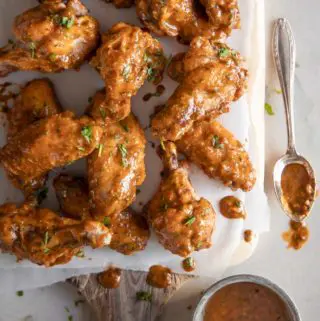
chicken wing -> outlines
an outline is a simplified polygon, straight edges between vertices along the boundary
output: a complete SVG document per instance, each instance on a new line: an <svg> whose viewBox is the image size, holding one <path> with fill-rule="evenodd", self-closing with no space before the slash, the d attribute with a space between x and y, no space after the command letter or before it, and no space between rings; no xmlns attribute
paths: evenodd
<svg viewBox="0 0 320 321"><path fill-rule="evenodd" d="M18 260L24 259L28 259L36 264L43 265L47 267L59 264L64 264L70 261L73 256L77 255L84 245L89 245L93 248L100 248L109 244L111 239L112 234L108 228L101 223L89 220L79 221L61 217L49 209L35 208L25 204L20 207L12 203L8 203L0 206L0 246L3 251L15 254Z"/></svg>
<svg viewBox="0 0 320 321"><path fill-rule="evenodd" d="M46 118L59 113L62 111L61 107L55 95L53 86L49 79L37 79L29 82L26 86L22 88L19 94L14 101L13 107L7 112L8 126L8 140L9 140L29 125L34 122L40 119ZM18 181L13 177L13 182L18 188L22 190L27 198L31 196L45 184L46 178L46 174L36 178L35 178L26 184ZM8 178L11 179L9 172Z"/></svg>
<svg viewBox="0 0 320 321"><path fill-rule="evenodd" d="M92 117L95 119L103 119L108 122L114 122L122 119L129 115L131 108L131 97L135 95L146 79L155 83L161 81L166 60L160 43L149 34L138 27L123 23L116 23L107 33L102 36L102 45L98 50L96 56L91 60L91 64L98 70L105 83L105 87L106 93L105 98L100 105L92 109Z"/></svg>
<svg viewBox="0 0 320 321"><path fill-rule="evenodd" d="M206 199L197 197L189 180L187 170L178 164L176 146L171 142L165 142L163 145L165 149L161 151L165 170L165 175L156 194L147 206L147 217L150 225L155 231L161 244L173 253L185 257L190 255L193 251L197 251L211 247L211 238L215 225L215 213L211 205Z"/></svg>
<svg viewBox="0 0 320 321"><path fill-rule="evenodd" d="M53 1L46 1L16 17L13 28L13 31L17 41L6 46L0 50L0 77L4 77L11 72L19 70L30 70L46 72L56 72L79 67L83 62L98 45L99 37L99 25L96 19L88 15L88 11L80 0L74 0L62 1L55 0Z"/></svg>
<svg viewBox="0 0 320 321"><path fill-rule="evenodd" d="M168 0L164 2L163 0L136 0L138 16L143 24L151 31L160 36L177 36L180 41L184 43L189 43L195 36L203 36L217 40L221 40L229 36L233 29L240 29L240 17L237 0Z"/></svg>
<svg viewBox="0 0 320 321"><path fill-rule="evenodd" d="M176 141L178 151L182 153L192 162L203 169L206 174L210 177L219 179L227 186L234 190L241 188L244 191L250 191L254 186L256 179L255 171L249 158L248 154L241 143L225 128L211 117L194 123L192 127L180 140Z"/></svg>
<svg viewBox="0 0 320 321"><path fill-rule="evenodd" d="M116 123L109 124L105 128L104 134L98 147L88 158L88 174L89 194L91 213L96 220L103 221L106 216L111 216L119 213L130 205L134 201L136 193L136 187L142 184L145 178L145 165L144 161L146 140L142 128L134 115L130 114L128 117ZM93 100L93 104L101 98L102 92L98 92Z"/></svg>
<svg viewBox="0 0 320 321"><path fill-rule="evenodd" d="M105 219L104 222L110 229L113 233L111 242L109 246L114 250L126 255L130 255L135 252L143 250L146 246L150 235L149 229L146 220L141 216L136 213L130 208ZM82 219L90 217L89 211L88 188L84 179L72 177L68 175L62 174L57 177L54 181L54 185L61 209L64 214L75 219Z"/></svg>
<svg viewBox="0 0 320 321"><path fill-rule="evenodd" d="M40 120L32 124L13 137L0 151L0 162L4 168L12 178L15 178L17 187L27 184L34 179L43 175L53 168L63 166L88 155L98 146L102 133L102 128L94 123L96 122L85 116L77 120L72 112L64 112L46 119Z"/></svg>

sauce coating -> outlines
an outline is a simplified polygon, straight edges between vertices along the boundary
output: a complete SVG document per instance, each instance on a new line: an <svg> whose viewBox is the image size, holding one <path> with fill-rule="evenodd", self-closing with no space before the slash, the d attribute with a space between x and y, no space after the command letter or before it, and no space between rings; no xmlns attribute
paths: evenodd
<svg viewBox="0 0 320 321"><path fill-rule="evenodd" d="M233 196L226 196L220 200L219 207L220 205L220 211L223 216L229 219L241 219L239 218L245 219L246 215L246 213L242 202L237 198Z"/></svg>
<svg viewBox="0 0 320 321"><path fill-rule="evenodd" d="M170 286L172 281L172 271L168 268L164 266L158 265L154 265L150 267L147 277L146 282L153 287L160 288L166 288Z"/></svg>
<svg viewBox="0 0 320 321"><path fill-rule="evenodd" d="M245 242L251 243L250 242L252 241L254 234L252 230L245 230L244 233L244 238Z"/></svg>
<svg viewBox="0 0 320 321"><path fill-rule="evenodd" d="M111 267L106 270L105 271L98 274L98 282L105 288L111 289L119 287L121 279L121 269L115 267Z"/></svg>
<svg viewBox="0 0 320 321"><path fill-rule="evenodd" d="M296 222L292 220L289 223L289 227L288 231L284 232L282 235L284 241L288 243L288 248L292 248L296 250L298 250L302 248L307 242L309 238L309 230L305 223L300 222Z"/></svg>
<svg viewBox="0 0 320 321"><path fill-rule="evenodd" d="M205 309L204 321L289 321L289 315L284 303L277 295L267 288L257 284L246 282L239 282L226 286L215 293L208 302Z"/></svg>
<svg viewBox="0 0 320 321"><path fill-rule="evenodd" d="M182 265L183 269L187 272L191 272L195 270L196 266L196 264L193 258L191 257L189 257L187 258L182 261Z"/></svg>
<svg viewBox="0 0 320 321"><path fill-rule="evenodd" d="M281 179L281 186L283 194L282 197L282 202L287 209L292 213L298 215L306 215L309 211L314 200L315 188L315 183L313 178L309 174L304 166L300 164L289 164L284 168Z"/></svg>

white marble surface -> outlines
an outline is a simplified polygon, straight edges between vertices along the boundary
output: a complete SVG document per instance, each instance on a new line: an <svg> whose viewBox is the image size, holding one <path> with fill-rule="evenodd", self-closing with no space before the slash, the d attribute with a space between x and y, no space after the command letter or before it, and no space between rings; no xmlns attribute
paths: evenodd
<svg viewBox="0 0 320 321"><path fill-rule="evenodd" d="M274 117L266 115L266 188L272 210L272 219L271 232L262 236L255 254L242 265L229 269L225 275L244 273L257 274L268 278L280 285L292 296L299 308L303 321L316 321L320 304L320 275L319 271L320 263L320 257L318 247L320 243L320 236L318 232L320 225L319 210L319 201L315 206L309 222L311 236L308 244L298 252L287 249L281 238L282 232L287 229L288 219L282 214L273 194L271 176L272 167L276 159L284 153L286 145L285 122L281 97L274 91L280 87L275 79L274 71L270 58L270 46L267 45L268 68L266 72L268 88L267 93L267 101L273 106L275 113ZM269 35L272 20L278 17L284 16L288 18L292 24L297 42L297 54L298 68L296 72L296 85L295 106L297 145L298 151L311 161L316 171L320 176L320 155L317 142L320 137L320 108L317 103L320 99L320 47L319 43L320 21L318 14L320 10L320 0L266 0L266 27ZM48 288L25 292L24 297L17 297L15 293L8 293L0 297L0 321L32 320L37 321L43 320L50 321L68 320L68 315L73 315L73 321L86 321L91 320L90 313L83 305L75 307L73 302L77 297L77 293L67 285L59 284ZM206 288L214 281L202 278L188 283L180 290L168 304L161 320L171 321L176 320L178 314L180 320L191 320L192 311L186 309L189 304L195 305L202 289ZM70 312L65 311L65 305L69 308Z"/></svg>

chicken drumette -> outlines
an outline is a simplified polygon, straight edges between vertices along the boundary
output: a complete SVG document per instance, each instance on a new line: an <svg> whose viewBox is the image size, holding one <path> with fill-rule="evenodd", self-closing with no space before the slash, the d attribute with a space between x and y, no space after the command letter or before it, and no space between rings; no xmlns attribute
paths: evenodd
<svg viewBox="0 0 320 321"><path fill-rule="evenodd" d="M182 153L192 162L203 169L206 174L210 177L219 179L227 186L235 190L240 188L244 191L250 191L254 186L256 179L255 171L250 161L249 156L241 143L231 133L212 117L194 123L192 127L180 140L176 141L178 151Z"/></svg>
<svg viewBox="0 0 320 321"><path fill-rule="evenodd" d="M170 73L177 80L181 80L179 85L162 110L156 114L152 120L152 131L155 136L165 140L175 141L179 139L192 127L194 122L208 116L216 117L221 114L229 111L229 104L242 96L247 86L247 71L242 65L242 60L239 53L231 49L225 44L213 42L206 38L202 37L197 37L191 43L189 51L185 54L179 54L179 59L175 59L170 69Z"/></svg>
<svg viewBox="0 0 320 321"><path fill-rule="evenodd" d="M160 43L149 34L138 27L121 22L113 26L107 33L102 36L102 45L98 50L96 56L91 60L91 64L98 70L105 83L105 88L106 92L105 97L101 104L93 107L91 114L94 119L102 119L107 122L112 122L120 120L129 115L131 108L131 97L135 95L146 79L155 83L159 82L161 79L166 60Z"/></svg>
<svg viewBox="0 0 320 321"><path fill-rule="evenodd" d="M145 165L144 161L146 140L142 129L136 117L131 113L128 117L118 122L106 125L104 129L104 134L97 149L88 157L88 178L91 213L96 220L103 221L105 217L116 215L128 207L134 201L136 194L136 187L142 184L145 178ZM104 97L103 92L98 92L93 99L93 107Z"/></svg>
<svg viewBox="0 0 320 321"><path fill-rule="evenodd" d="M211 247L211 238L215 224L215 213L211 205L206 199L197 197L189 180L187 170L178 164L176 148L172 142L165 142L161 151L163 159L165 175L156 194L147 206L147 217L150 224L155 231L162 245L173 253L185 257L195 251Z"/></svg>
<svg viewBox="0 0 320 321"><path fill-rule="evenodd" d="M150 234L148 226L144 218L133 211L133 210L129 208L106 218L103 222L109 227L112 232L112 239L109 246L114 250L126 255L130 255L135 252L143 250L146 247ZM57 177L54 181L54 185L61 209L64 215L80 220L86 218L90 217L89 199L88 192L88 187L84 179L76 177L72 177L68 175L62 174Z"/></svg>
<svg viewBox="0 0 320 321"><path fill-rule="evenodd" d="M48 209L35 208L26 203L19 207L11 202L0 206L0 248L4 251L16 255L17 259L29 259L30 261L40 265L51 266L59 264L64 264L70 261L73 256L77 255L84 245L89 245L93 248L100 248L109 244L111 239L112 234L109 229L101 223L91 220L79 221L61 217L55 213Z"/></svg>
<svg viewBox="0 0 320 321"><path fill-rule="evenodd" d="M98 146L102 133L102 128L96 124L93 120L86 116L76 119L73 113L69 112L65 112L40 120L30 125L10 139L6 145L0 151L0 162L13 181L18 188L30 184L33 180L43 176L53 168L63 166L88 155Z"/></svg>
<svg viewBox="0 0 320 321"><path fill-rule="evenodd" d="M58 72L67 69L78 68L83 62L98 45L99 37L99 25L96 19L88 15L88 9L78 0L70 0L66 1L60 0L48 0L16 17L13 28L13 31L16 38L16 42L11 42L0 50L0 77L6 76L8 73L19 70L35 70L45 72Z"/></svg>
<svg viewBox="0 0 320 321"><path fill-rule="evenodd" d="M142 23L151 31L161 36L178 36L179 40L185 43L189 43L195 36L205 36L212 39L219 40L224 39L229 36L232 30L240 27L240 18L238 6L238 0L169 0L165 1L161 0L136 0L137 9L137 13Z"/></svg>
<svg viewBox="0 0 320 321"><path fill-rule="evenodd" d="M31 81L24 86L15 100L13 106L9 111L7 115L8 121L8 140L9 140L31 124L40 119L43 119L59 113L62 111L61 107L56 97L52 83L47 79L37 79ZM43 186L46 180L46 174L25 183L21 182L13 178L15 185L24 192L25 196L28 197L32 195L37 190ZM10 173L7 177L11 178Z"/></svg>

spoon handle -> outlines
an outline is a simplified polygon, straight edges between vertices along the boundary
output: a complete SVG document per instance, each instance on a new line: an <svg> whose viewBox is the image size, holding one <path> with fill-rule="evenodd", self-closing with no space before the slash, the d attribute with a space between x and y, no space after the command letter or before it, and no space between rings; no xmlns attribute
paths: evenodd
<svg viewBox="0 0 320 321"><path fill-rule="evenodd" d="M287 126L288 142L288 148L287 152L296 154L294 130L294 114L293 110L294 90L294 80L296 56L296 45L291 27L287 19L282 18L277 20L276 21L273 35L272 48L273 56L281 87L284 102Z"/></svg>

